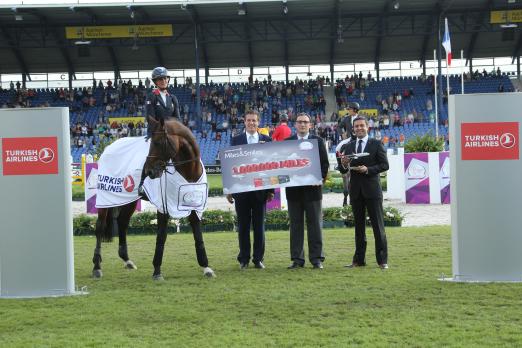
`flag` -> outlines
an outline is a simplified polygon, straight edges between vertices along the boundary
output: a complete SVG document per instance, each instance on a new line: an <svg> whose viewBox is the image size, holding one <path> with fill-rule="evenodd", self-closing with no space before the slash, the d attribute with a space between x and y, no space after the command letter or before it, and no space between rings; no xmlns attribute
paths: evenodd
<svg viewBox="0 0 522 348"><path fill-rule="evenodd" d="M445 18L445 30L443 39L442 44L446 52L447 66L450 66L452 57L451 46L450 36L448 24L448 20L449 19Z"/></svg>

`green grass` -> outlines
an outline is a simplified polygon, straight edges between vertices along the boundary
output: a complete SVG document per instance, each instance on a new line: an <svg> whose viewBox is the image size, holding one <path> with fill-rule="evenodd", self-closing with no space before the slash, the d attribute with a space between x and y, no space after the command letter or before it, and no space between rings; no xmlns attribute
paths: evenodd
<svg viewBox="0 0 522 348"><path fill-rule="evenodd" d="M211 174L207 175L207 180L209 185L209 189L222 189L222 179L220 174Z"/></svg>
<svg viewBox="0 0 522 348"><path fill-rule="evenodd" d="M166 280L160 283L151 281L154 236L130 236L129 253L140 269L126 272L117 256L117 242L103 245L104 278L98 282L90 278L94 237L75 237L76 286L88 286L89 295L61 298L18 300L0 300L0 347L290 347L404 346L427 347L454 346L522 346L520 284L460 284L437 281L441 273L451 275L451 236L449 227L429 227L425 228L388 228L390 270L380 271L374 263L373 237L369 234L368 267L348 270L342 266L350 262L354 247L353 229L328 230L324 232L326 258L324 271L313 271L308 263L305 269L288 271L288 232L267 232L266 269L239 271L236 260L237 240L235 233L210 233L204 235L211 264L219 277L212 279L205 279L196 263L192 237L188 234L170 235L167 241L163 270Z"/></svg>

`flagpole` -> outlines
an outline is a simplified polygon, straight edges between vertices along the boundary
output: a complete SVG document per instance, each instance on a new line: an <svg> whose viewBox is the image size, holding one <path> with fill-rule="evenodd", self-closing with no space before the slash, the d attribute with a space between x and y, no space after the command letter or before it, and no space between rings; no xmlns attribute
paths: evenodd
<svg viewBox="0 0 522 348"><path fill-rule="evenodd" d="M436 64L434 64L435 73L434 76L434 89L435 109L435 127L436 137L438 137L438 106L437 87L437 70L438 68ZM437 61L436 52L435 48L434 51L434 63Z"/></svg>
<svg viewBox="0 0 522 348"><path fill-rule="evenodd" d="M464 74L465 64L463 64L461 71L461 94L464 94ZM462 64L464 60L463 54L463 50L461 50L461 60Z"/></svg>

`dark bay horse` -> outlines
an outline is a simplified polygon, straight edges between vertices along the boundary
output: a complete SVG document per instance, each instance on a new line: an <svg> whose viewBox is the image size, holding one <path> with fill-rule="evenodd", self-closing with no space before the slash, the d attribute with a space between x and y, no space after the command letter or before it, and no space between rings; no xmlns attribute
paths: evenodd
<svg viewBox="0 0 522 348"><path fill-rule="evenodd" d="M150 118L149 123L153 130L148 155L144 167L145 173L152 179L161 177L167 166L172 165L178 173L190 183L198 182L204 169L201 163L199 147L191 131L181 123L175 120L160 122ZM130 219L136 207L137 201L117 208L120 212L116 212L116 208L99 209L96 230L97 243L93 259L94 266L93 277L98 278L102 277L101 266L101 254L100 250L102 241L110 241L112 237L113 214L118 213L117 218L119 241L119 256L124 260L126 269L135 269L136 267L127 255L126 234ZM153 261L154 270L153 275L153 280L163 280L161 269L165 243L166 242L169 217L168 213L164 214L158 211L157 215L158 229L156 240L156 246ZM201 222L194 209L188 217L193 233L198 264L202 267L204 275L208 277L215 277L214 271L208 266L208 261L201 230Z"/></svg>

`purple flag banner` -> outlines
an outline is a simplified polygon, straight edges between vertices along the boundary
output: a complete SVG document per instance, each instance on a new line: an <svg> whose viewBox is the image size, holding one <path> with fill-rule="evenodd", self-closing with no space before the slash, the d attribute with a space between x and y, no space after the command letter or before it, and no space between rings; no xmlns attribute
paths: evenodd
<svg viewBox="0 0 522 348"><path fill-rule="evenodd" d="M267 211L274 210L281 210L281 190L280 188L276 188L274 194L274 198L269 202L267 202L266 207Z"/></svg>
<svg viewBox="0 0 522 348"><path fill-rule="evenodd" d="M450 199L450 163L449 152L439 152L439 170L441 202L443 204L450 204L451 200Z"/></svg>
<svg viewBox="0 0 522 348"><path fill-rule="evenodd" d="M408 153L404 155L405 184L406 198L406 203L415 204L430 204L429 177L428 153Z"/></svg>

